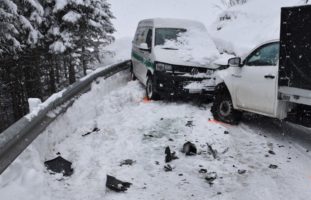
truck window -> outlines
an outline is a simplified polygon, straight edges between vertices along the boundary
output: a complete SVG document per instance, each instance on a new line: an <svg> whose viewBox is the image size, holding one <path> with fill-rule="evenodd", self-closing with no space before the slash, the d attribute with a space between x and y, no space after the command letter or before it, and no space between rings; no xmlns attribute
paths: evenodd
<svg viewBox="0 0 311 200"><path fill-rule="evenodd" d="M260 47L251 54L246 60L245 64L248 66L276 66L278 62L279 56L279 43L273 43Z"/></svg>

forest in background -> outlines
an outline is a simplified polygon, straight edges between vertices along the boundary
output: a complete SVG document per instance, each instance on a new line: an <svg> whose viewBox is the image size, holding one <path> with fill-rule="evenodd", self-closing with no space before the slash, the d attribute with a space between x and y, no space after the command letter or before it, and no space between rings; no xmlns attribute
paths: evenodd
<svg viewBox="0 0 311 200"><path fill-rule="evenodd" d="M87 74L87 70L92 67L91 63L99 62L103 54L102 47L107 45L114 41L112 34L115 30L111 22L114 17L110 10L110 4L105 0L0 0L0 132L29 112L28 103L28 98L39 98L43 101L52 94L75 82L79 78Z"/></svg>

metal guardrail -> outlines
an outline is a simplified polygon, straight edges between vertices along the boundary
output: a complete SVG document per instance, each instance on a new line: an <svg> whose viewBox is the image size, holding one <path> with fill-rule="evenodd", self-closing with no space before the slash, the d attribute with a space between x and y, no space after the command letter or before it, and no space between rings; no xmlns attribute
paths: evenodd
<svg viewBox="0 0 311 200"><path fill-rule="evenodd" d="M0 174L2 174L7 168L43 131L49 124L55 120L58 115L65 112L69 106L71 106L77 96L86 92L91 89L91 85L93 81L100 77L107 78L121 71L128 69L130 66L130 61L128 60L123 62L112 65L99 71L68 87L64 92L61 98L55 100L45 108L38 113L38 115L30 120L25 117L22 118L4 131L0 135ZM61 111L54 117L48 116L48 113L61 106Z"/></svg>

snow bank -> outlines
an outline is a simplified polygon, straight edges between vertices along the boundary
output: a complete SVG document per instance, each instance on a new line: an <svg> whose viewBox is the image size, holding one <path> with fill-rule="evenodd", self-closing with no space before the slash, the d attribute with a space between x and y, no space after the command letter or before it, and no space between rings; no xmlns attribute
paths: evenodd
<svg viewBox="0 0 311 200"><path fill-rule="evenodd" d="M104 157L108 154L101 151L99 147L94 153L94 147L100 145L102 141L106 140L105 135L99 136L103 139L95 139L89 138L81 140L81 135L89 131L103 122L95 120L103 111L107 112L111 109L122 108L128 101L142 98L141 93L134 92L136 87L141 87L138 83L131 83L130 89L125 89L123 94L118 93L114 95L106 96L116 89L126 84L129 78L128 74L122 73L107 79L100 79L92 85L92 91L80 97L66 113L64 116L60 117L51 125L22 153L0 177L0 187L1 199L14 200L24 199L31 200L54 200L52 199L66 200L70 199L77 200L91 199L96 200L102 199L105 194L106 172L105 163L100 161L100 157ZM73 162L74 174L71 178L64 178L58 175L54 176L49 175L44 166L44 161L54 158L57 152L61 152L63 157ZM66 139L73 136L72 141ZM127 98L120 98L125 94ZM119 99L119 101L114 100Z"/></svg>
<svg viewBox="0 0 311 200"><path fill-rule="evenodd" d="M62 96L65 91L65 89L61 91L50 96L47 100L42 103L38 102L41 100L31 98L28 100L30 108L30 113L25 116L29 121L30 121L39 114L39 112L43 110L48 107L51 103L58 99L62 97Z"/></svg>

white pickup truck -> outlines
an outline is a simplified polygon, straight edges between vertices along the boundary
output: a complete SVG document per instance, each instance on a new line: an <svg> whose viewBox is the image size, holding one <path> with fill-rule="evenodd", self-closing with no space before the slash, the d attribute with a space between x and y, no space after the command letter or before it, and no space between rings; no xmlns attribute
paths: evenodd
<svg viewBox="0 0 311 200"><path fill-rule="evenodd" d="M230 68L217 72L217 85L215 95L214 103L211 110L215 119L228 123L234 124L238 123L244 111L263 115L280 119L286 119L307 126L311 126L311 41L311 6L301 6L303 7L282 8L281 34L280 41L276 40L267 42L254 49L247 56L231 58L228 62Z"/></svg>

